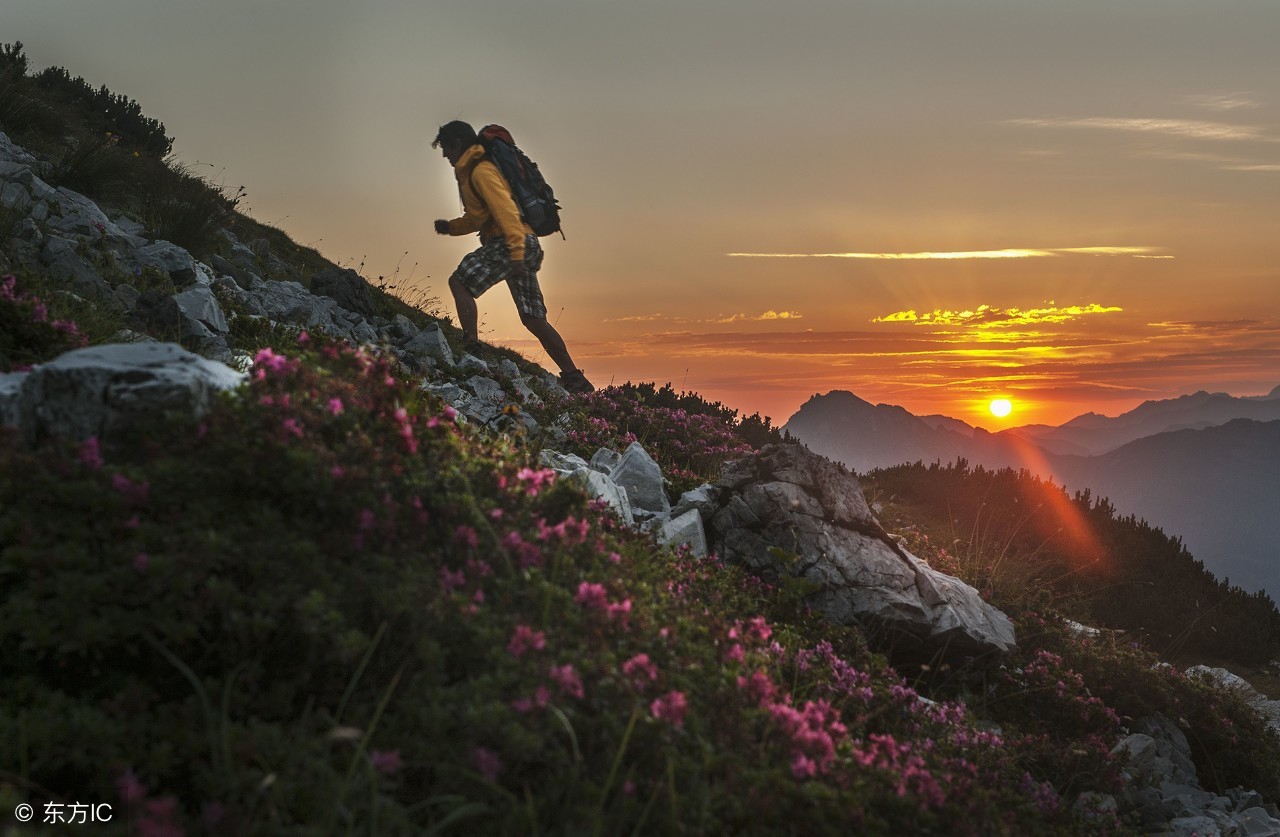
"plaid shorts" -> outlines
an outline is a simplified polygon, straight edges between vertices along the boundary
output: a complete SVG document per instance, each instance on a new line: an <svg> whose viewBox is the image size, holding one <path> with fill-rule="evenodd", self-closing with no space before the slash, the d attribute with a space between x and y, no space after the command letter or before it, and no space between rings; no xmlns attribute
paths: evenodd
<svg viewBox="0 0 1280 837"><path fill-rule="evenodd" d="M525 250L524 263L528 269L524 278L513 278L508 246L504 238L493 238L485 240L480 248L464 256L453 274L473 297L477 298L499 282L506 281L518 311L522 314L537 319L546 319L547 310L537 278L544 254L536 235L528 234L525 238Z"/></svg>

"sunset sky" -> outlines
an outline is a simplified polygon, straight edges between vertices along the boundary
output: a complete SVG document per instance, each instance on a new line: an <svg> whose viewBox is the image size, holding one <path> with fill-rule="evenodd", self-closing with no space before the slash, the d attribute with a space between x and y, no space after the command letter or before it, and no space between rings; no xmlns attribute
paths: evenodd
<svg viewBox="0 0 1280 837"><path fill-rule="evenodd" d="M1143 402L1202 390L1257 396L1280 384L1280 7L1276 0L837 0L538 0L364 0L2 0L0 41L23 41L34 71L54 64L135 99L175 137L175 154L230 191L244 185L250 214L366 275L437 295L450 315L446 278L475 240L437 238L431 221L459 213L453 174L429 141L444 121L502 122L542 168L562 201L567 240L547 239L542 281L552 319L593 382L664 381L782 423L812 395L839 388L920 414L942 413L988 428L1063 421L1089 410L1114 416ZM499 288L480 300L483 335L550 366ZM993 397L1010 398L1015 409L1001 420L986 410Z"/></svg>

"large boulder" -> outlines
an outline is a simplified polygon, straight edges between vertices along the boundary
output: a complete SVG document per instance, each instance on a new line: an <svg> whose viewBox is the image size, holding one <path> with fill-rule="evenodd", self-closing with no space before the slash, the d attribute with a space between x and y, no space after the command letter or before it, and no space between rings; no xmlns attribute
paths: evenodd
<svg viewBox="0 0 1280 837"><path fill-rule="evenodd" d="M144 426L168 411L199 418L210 408L217 391L237 387L245 376L220 363L210 361L167 342L105 345L71 351L24 374L16 399L3 410L6 417L15 418L28 444L50 436L78 440L96 437L107 443L116 441L136 427ZM8 375L7 390L17 383Z"/></svg>
<svg viewBox="0 0 1280 837"><path fill-rule="evenodd" d="M856 479L845 468L798 445L772 445L751 456L725 465L713 503L699 505L708 526L709 547L727 560L740 563L766 578L801 577L815 585L808 602L837 624L859 623L891 646L895 654L908 658L983 659L992 663L1015 645L1014 629L1008 617L982 600L977 591L958 579L936 571L892 540L872 515Z"/></svg>

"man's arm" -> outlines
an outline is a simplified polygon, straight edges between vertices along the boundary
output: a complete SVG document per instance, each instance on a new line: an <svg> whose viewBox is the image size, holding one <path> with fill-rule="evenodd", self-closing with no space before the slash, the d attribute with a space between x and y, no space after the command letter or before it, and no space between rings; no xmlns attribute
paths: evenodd
<svg viewBox="0 0 1280 837"><path fill-rule="evenodd" d="M476 192L488 209L488 213L502 232L507 243L511 261L517 264L523 264L525 229L520 213L507 182L495 165L487 161L482 161L472 171L472 185ZM449 230L455 229L452 221Z"/></svg>

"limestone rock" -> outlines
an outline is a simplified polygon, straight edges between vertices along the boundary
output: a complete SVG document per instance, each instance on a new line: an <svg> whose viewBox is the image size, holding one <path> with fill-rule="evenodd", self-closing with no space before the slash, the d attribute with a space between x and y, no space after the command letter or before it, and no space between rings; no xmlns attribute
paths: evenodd
<svg viewBox="0 0 1280 837"><path fill-rule="evenodd" d="M138 343L100 346L71 351L31 371L22 383L18 404L19 424L28 443L51 436L82 440L94 435L108 443L137 426L153 420L169 410L197 417L207 412L217 391L238 386L245 376L223 365L195 355L171 343Z"/></svg>
<svg viewBox="0 0 1280 837"><path fill-rule="evenodd" d="M649 516L667 516L670 512L670 504L665 491L661 469L638 442L633 442L628 447L610 473L610 478L627 492L633 511L643 511Z"/></svg>
<svg viewBox="0 0 1280 837"><path fill-rule="evenodd" d="M799 576L816 584L810 603L837 624L859 623L884 632L899 652L930 656L995 658L1014 647L1014 628L1007 616L983 601L975 589L955 578L938 572L894 542L874 519L855 478L841 466L798 445L770 445L753 455L724 466L715 503L702 503L703 513L710 519L709 546L727 560L738 562L766 577Z"/></svg>
<svg viewBox="0 0 1280 837"><path fill-rule="evenodd" d="M431 324L417 333L402 346L403 350L412 354L430 357L440 361L446 366L454 367L454 359L451 348L438 325Z"/></svg>
<svg viewBox="0 0 1280 837"><path fill-rule="evenodd" d="M655 536L659 544L670 544L678 546L687 545L698 558L705 558L709 553L702 517L696 509L692 509L677 517L674 517L661 525Z"/></svg>

